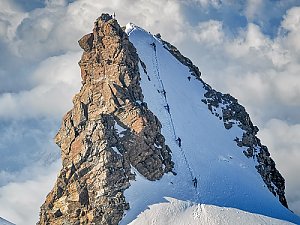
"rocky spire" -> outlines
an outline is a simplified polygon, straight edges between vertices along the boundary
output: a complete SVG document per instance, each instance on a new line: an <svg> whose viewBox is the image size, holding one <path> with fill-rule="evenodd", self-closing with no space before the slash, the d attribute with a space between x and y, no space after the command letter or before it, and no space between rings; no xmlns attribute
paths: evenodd
<svg viewBox="0 0 300 225"><path fill-rule="evenodd" d="M161 124L143 101L143 97L140 85L140 76L138 67L139 59L134 46L129 42L127 34L122 30L117 21L107 14L102 14L95 22L93 33L88 34L79 40L79 44L84 51L79 64L81 69L82 85L80 92L73 99L74 106L64 117L60 130L56 136L55 141L61 149L61 153L63 165L53 189L48 195L45 202L41 208L39 225L54 224L117 224L122 218L124 211L130 207L124 196L124 190L130 186L129 181L135 179L135 174L131 174L131 166L149 180L159 180L166 172L172 172L173 166L169 147L165 143L165 139L161 133Z"/></svg>

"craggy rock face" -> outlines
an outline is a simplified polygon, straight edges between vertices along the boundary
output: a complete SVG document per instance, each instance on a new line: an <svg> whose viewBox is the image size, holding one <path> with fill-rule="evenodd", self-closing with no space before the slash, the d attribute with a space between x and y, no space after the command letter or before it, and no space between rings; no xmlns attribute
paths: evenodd
<svg viewBox="0 0 300 225"><path fill-rule="evenodd" d="M66 224L118 224L122 217L124 211L130 207L126 201L123 193L130 185L129 181L134 179L135 175L130 172L132 166L141 174L150 180L159 180L166 172L172 172L174 164L171 159L171 151L165 143L165 139L160 132L161 124L143 101L143 95L139 84L140 78L138 66L139 59L134 47L129 41L127 36L116 21L109 14L102 14L95 23L93 33L85 35L78 43L84 51L79 64L81 68L82 84L81 90L73 99L74 107L64 116L61 128L56 136L55 141L61 149L63 165L53 190L49 193L41 209L39 224Z"/></svg>
<svg viewBox="0 0 300 225"><path fill-rule="evenodd" d="M287 202L285 196L285 180L275 166L275 163L271 157L267 147L261 144L260 140L256 136L258 128L252 124L248 113L246 112L244 107L239 104L237 100L228 94L223 94L212 89L212 88L208 86L206 87L207 93L206 91L205 97L202 101L207 104L210 111L216 116L223 120L226 129L230 129L234 125L240 127L243 131L243 135L241 139L237 138L235 140L239 147L246 147L247 149L243 151L246 157L255 159L257 163L256 168L269 190L276 196L277 196L282 205L288 208Z"/></svg>

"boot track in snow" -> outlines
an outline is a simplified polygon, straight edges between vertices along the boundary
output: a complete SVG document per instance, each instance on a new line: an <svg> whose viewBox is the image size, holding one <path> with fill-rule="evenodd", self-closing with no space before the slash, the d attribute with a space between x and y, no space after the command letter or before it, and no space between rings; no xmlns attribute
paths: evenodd
<svg viewBox="0 0 300 225"><path fill-rule="evenodd" d="M167 99L167 94L165 91L165 89L163 81L160 76L159 67L156 44L155 45L156 40L154 39L151 45L153 47L154 57L153 55L154 60L152 60L153 62L154 73L157 80L159 84L158 91L160 94L161 98L165 104L163 105L168 107L166 110L167 116L168 118L169 116L169 122L171 126L173 133L174 140L178 139L179 138L176 134L175 124L174 123L171 112L170 106ZM181 144L181 146L178 146L183 157L186 165L189 171L191 177L191 181L192 181L195 188L196 196L196 197L199 202L199 193L197 190L197 179L194 175L193 171L187 159L184 149Z"/></svg>

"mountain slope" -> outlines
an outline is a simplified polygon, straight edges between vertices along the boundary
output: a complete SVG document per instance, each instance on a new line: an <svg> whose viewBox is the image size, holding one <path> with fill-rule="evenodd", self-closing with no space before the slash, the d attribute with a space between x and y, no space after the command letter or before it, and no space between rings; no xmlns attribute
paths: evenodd
<svg viewBox="0 0 300 225"><path fill-rule="evenodd" d="M166 198L173 198L172 202L182 208L185 204L177 200L191 201L195 207L200 203L221 211L216 207L228 207L298 223L300 219L288 210L284 195L284 180L275 167L266 147L262 145L255 135L258 130L252 123L244 108L232 97L215 91L201 80L199 70L173 46L138 27L129 24L124 32L114 18L107 14L103 14L96 20L93 32L84 36L78 43L84 51L79 64L81 69L82 85L80 92L73 99L73 108L65 115L60 129L54 140L61 149L63 167L59 174L56 182L41 208L39 224L100 224L104 225L129 224L148 208L154 208L153 203L164 209Z"/></svg>
<svg viewBox="0 0 300 225"><path fill-rule="evenodd" d="M258 139L254 139L257 143L253 146L254 152L250 158L247 154L252 145L250 138L246 137L251 132L245 132L246 128L239 120L231 118L227 120L225 115L230 105L230 101L216 104L209 111L206 103L209 99L207 93L209 88L198 76L194 76L190 68L177 60L170 52L164 41L129 23L126 30L131 41L137 50L140 60L141 84L144 100L149 108L158 118L162 125L162 133L166 139L166 144L172 149L172 159L175 164L175 171L178 176L166 175L159 181L154 184L145 180L143 185L132 183L131 187L124 193L132 208L139 207L145 210L147 205L163 201L163 197L167 196L179 199L188 199L195 202L237 208L243 210L299 223L299 218L283 207L266 186L268 183L274 190L283 188L275 186L267 176L265 183L258 172L261 167L274 167L271 161L271 166L261 163L262 154L268 149L261 145ZM157 193L138 199L142 189L144 193ZM198 186L195 190L192 180L196 177L198 181ZM181 148L176 141L177 137L181 138ZM124 221L130 221L130 215L129 211ZM257 131L249 120L250 129ZM280 174L278 178L283 184L284 191L284 181ZM279 196L282 200L283 205L287 205L284 198ZM271 160L266 152L265 161ZM170 112L165 108L168 104ZM273 174L278 173L277 169Z"/></svg>

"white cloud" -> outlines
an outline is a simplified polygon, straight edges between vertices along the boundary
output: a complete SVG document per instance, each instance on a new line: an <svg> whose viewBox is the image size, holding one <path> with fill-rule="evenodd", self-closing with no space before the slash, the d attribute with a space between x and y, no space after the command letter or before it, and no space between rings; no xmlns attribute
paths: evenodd
<svg viewBox="0 0 300 225"><path fill-rule="evenodd" d="M59 160L49 165L39 166L28 169L35 174L30 174L29 179L23 182L12 182L7 184L6 186L0 187L0 208L1 216L14 223L20 225L30 225L34 224L38 221L39 215L39 208L43 203L46 196L53 186L60 166L60 160ZM25 174L28 172L24 172ZM27 168L23 169L26 170Z"/></svg>
<svg viewBox="0 0 300 225"><path fill-rule="evenodd" d="M26 16L27 14L20 9L13 1L7 0L2 0L0 4L0 38L6 42L10 40L12 40L13 37L17 27L20 23Z"/></svg>
<svg viewBox="0 0 300 225"><path fill-rule="evenodd" d="M54 143L53 138L58 130L60 122L53 119L33 118L29 119L23 120L12 120L6 121L0 120L0 150L1 154L0 161L0 187L10 182L22 182L29 178L36 175L38 171L34 172L39 165L47 165L58 159L60 155L59 148ZM26 167L26 170L22 169Z"/></svg>
<svg viewBox="0 0 300 225"><path fill-rule="evenodd" d="M291 125L281 120L276 119L272 119L267 122L264 128L259 132L259 136L263 139L265 144L272 150L271 155L274 159L282 174L286 180L287 194L288 200L291 209L293 209L296 213L300 215L300 190L299 188L300 184L300 180L296 178L299 177L299 169L294 169L299 167L299 163L300 153L299 149L300 143L300 123Z"/></svg>
<svg viewBox="0 0 300 225"><path fill-rule="evenodd" d="M258 10L259 12L263 4L263 0L247 0L247 4L245 12L246 17L247 17L251 22L253 18L258 15Z"/></svg>
<svg viewBox="0 0 300 225"><path fill-rule="evenodd" d="M15 43L11 48L14 53L19 56L34 60L52 55L60 54L69 51L79 50L77 42L84 34L91 32L95 19L99 16L101 12L107 12L111 13L116 12L117 18L121 24L125 24L131 21L137 21L142 25L156 32L162 31L168 33L172 41L179 40L183 35L184 31L182 30L184 22L180 9L180 4L176 1L165 1L164 7L160 7L162 1L156 0L148 1L144 0L138 1L131 1L127 0L110 2L83 0L79 0L65 6L65 1L61 0L50 0L46 2L46 7L41 9L37 9L29 13L27 18L25 18L19 26L15 36Z"/></svg>
<svg viewBox="0 0 300 225"><path fill-rule="evenodd" d="M188 2L190 2L198 4L202 7L206 8L210 6L214 7L215 8L221 7L219 6L222 4L222 0L188 0ZM185 0L181 0L183 1Z"/></svg>
<svg viewBox="0 0 300 225"><path fill-rule="evenodd" d="M199 23L196 29L194 29L195 31L193 36L197 42L201 42L202 44L204 43L210 45L214 46L213 45L222 43L224 36L224 34L222 28L222 22L218 21L210 20L208 21Z"/></svg>
<svg viewBox="0 0 300 225"><path fill-rule="evenodd" d="M300 13L300 7L295 7L288 10L287 14L284 18L283 22L282 23L282 27L288 30L289 31L299 32L300 26L300 16L299 11Z"/></svg>
<svg viewBox="0 0 300 225"><path fill-rule="evenodd" d="M72 52L56 57L51 57L40 63L31 77L36 86L30 90L22 91L18 93L5 93L0 96L0 105L5 105L5 107L0 108L0 117L3 119L13 119L17 120L19 119L43 117L56 118L60 118L67 111L71 108L71 100L75 93L79 91L80 85L80 71L77 62L79 61L81 53L79 52Z"/></svg>
<svg viewBox="0 0 300 225"><path fill-rule="evenodd" d="M45 3L47 7L62 7L66 6L67 3L66 0L45 0Z"/></svg>
<svg viewBox="0 0 300 225"><path fill-rule="evenodd" d="M300 56L299 52L300 48L300 41L299 43L300 37L300 7L294 7L287 11L287 12L281 25L283 29L283 30L287 31L287 35L282 39L283 43L290 51L296 55L298 60L300 60Z"/></svg>
<svg viewBox="0 0 300 225"><path fill-rule="evenodd" d="M268 120L276 115L281 118L288 117L295 121L299 121L300 117L293 113L295 108L300 108L300 81L299 74L300 70L299 61L294 50L285 47L285 43L288 42L289 34L286 36L278 36L272 39L262 33L259 26L250 23L247 27L239 32L234 38L224 37L217 47L215 46L212 52L208 53L210 56L210 63L200 62L199 65L204 64L206 67L204 73L205 78L218 89L231 93L247 106L248 111L255 116L254 120L260 123L266 119ZM206 44L205 40L198 39L202 45ZM222 72L216 72L216 68ZM286 19L290 18L287 15ZM208 74L207 78L205 74Z"/></svg>

